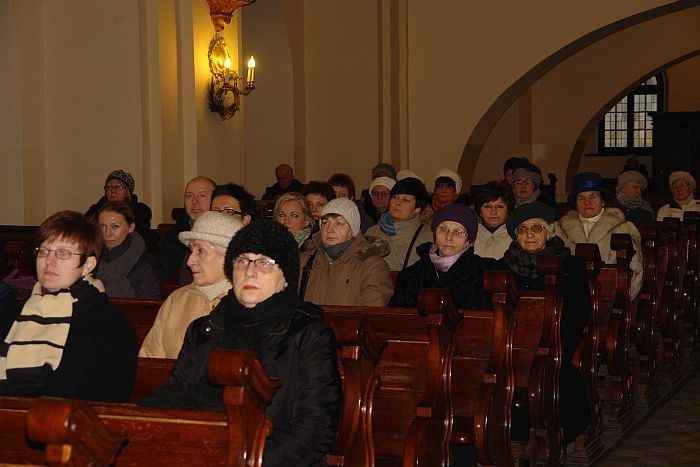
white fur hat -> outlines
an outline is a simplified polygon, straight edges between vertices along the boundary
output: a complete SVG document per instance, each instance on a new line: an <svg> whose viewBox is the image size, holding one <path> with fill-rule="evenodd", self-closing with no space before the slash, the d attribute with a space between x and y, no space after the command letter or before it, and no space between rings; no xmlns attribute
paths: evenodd
<svg viewBox="0 0 700 467"><path fill-rule="evenodd" d="M462 179L459 174L455 171L448 168L446 168L441 170L436 174L435 179L436 180L441 177L446 177L454 181L455 185L456 192L460 194L462 187Z"/></svg>
<svg viewBox="0 0 700 467"><path fill-rule="evenodd" d="M370 194L374 187L378 186L382 186L386 188L390 191L394 186L397 182L395 180L389 177L378 177L373 180L368 189Z"/></svg>
<svg viewBox="0 0 700 467"><path fill-rule="evenodd" d="M406 169L402 170L400 170L397 174L396 180L397 182L407 178L414 178L418 180L423 183L425 182L414 172L410 170Z"/></svg>
<svg viewBox="0 0 700 467"><path fill-rule="evenodd" d="M695 179L689 172L683 171L676 171L671 173L669 177L669 186L672 187L676 181L681 180L688 184L693 192L697 188L697 184Z"/></svg>
<svg viewBox="0 0 700 467"><path fill-rule="evenodd" d="M323 208L321 212L321 218L326 215L330 214L334 214L342 216L347 221L351 228L354 238L359 234L361 223L359 211L354 201L347 198L335 198L327 203Z"/></svg>

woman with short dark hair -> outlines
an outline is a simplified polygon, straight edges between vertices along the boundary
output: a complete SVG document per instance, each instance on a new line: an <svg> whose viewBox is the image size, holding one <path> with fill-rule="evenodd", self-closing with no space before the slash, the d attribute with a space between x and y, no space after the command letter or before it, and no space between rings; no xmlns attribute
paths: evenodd
<svg viewBox="0 0 700 467"><path fill-rule="evenodd" d="M102 246L101 236L96 227L81 214L73 211L61 211L47 218L37 230L36 265L38 282L34 286L31 296L26 302L0 311L0 395L37 396L48 396L101 401L128 401L135 380L138 348L135 333L128 320L107 298L102 283L90 275L98 261Z"/></svg>
<svg viewBox="0 0 700 467"><path fill-rule="evenodd" d="M506 221L515 206L515 200L510 186L505 182L491 181L482 187L475 197L475 210L479 217L478 233L474 245L474 253L482 257L500 259L508 248L512 240L506 228Z"/></svg>

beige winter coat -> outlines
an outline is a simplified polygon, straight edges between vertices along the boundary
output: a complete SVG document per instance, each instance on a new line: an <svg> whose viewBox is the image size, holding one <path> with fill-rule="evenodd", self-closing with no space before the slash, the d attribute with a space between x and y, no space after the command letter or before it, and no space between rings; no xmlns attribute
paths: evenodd
<svg viewBox="0 0 700 467"><path fill-rule="evenodd" d="M304 300L320 305L375 306L386 306L393 293L393 286L388 265L377 255L387 248L385 242L377 241L370 244L362 234L358 235L341 257L331 263L321 249L320 231L312 236L315 248L302 253L300 257L300 277L303 277L304 267L314 253L313 264L305 291Z"/></svg>
<svg viewBox="0 0 700 467"><path fill-rule="evenodd" d="M616 254L610 245L611 235L615 233L623 233L630 234L635 254L632 258L630 265L633 274L631 286L632 299L636 298L641 289L643 277L643 258L641 252L641 238L638 230L631 222L627 222L623 212L617 208L605 207L602 217L593 226L587 238L578 212L574 210L570 211L555 224L555 234L561 238L574 255L577 243L592 243L597 244L603 261L607 264L616 264Z"/></svg>
<svg viewBox="0 0 700 467"><path fill-rule="evenodd" d="M418 215L406 221L397 221L393 224L397 233L393 236L388 236L382 232L379 224L368 229L365 235L369 237L377 237L388 242L390 246L390 252L384 258L391 271L401 271L403 268L405 257L414 235L421 222ZM433 241L433 234L430 228L423 224L421 231L415 241L406 266L410 266L419 260L419 256L416 251L417 247L424 243Z"/></svg>
<svg viewBox="0 0 700 467"><path fill-rule="evenodd" d="M483 258L488 258L501 259L513 240L508 233L506 224L505 223L500 226L492 233L479 222L477 236L474 245L474 253Z"/></svg>
<svg viewBox="0 0 700 467"><path fill-rule="evenodd" d="M685 205L680 208L675 208L670 206L670 204L666 204L660 208L657 214L657 221L662 221L666 217L670 217L679 218L682 222L685 212L690 211L700 212L700 201L693 199L692 201Z"/></svg>
<svg viewBox="0 0 700 467"><path fill-rule="evenodd" d="M184 338L186 330L191 322L198 318L209 314L226 294L222 294L210 301L205 295L198 291L193 283L172 292L161 306L152 328L146 337L139 353L139 357L162 358L174 359L178 357Z"/></svg>

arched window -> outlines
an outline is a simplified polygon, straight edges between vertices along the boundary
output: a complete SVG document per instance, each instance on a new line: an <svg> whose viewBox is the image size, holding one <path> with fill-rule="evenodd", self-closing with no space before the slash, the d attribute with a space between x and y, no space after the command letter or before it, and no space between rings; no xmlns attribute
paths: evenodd
<svg viewBox="0 0 700 467"><path fill-rule="evenodd" d="M647 155L652 154L653 146L653 130L652 119L647 112L664 111L664 80L662 74L657 74L641 84L608 111L598 124L598 150L600 154L625 155L632 153L640 155Z"/></svg>

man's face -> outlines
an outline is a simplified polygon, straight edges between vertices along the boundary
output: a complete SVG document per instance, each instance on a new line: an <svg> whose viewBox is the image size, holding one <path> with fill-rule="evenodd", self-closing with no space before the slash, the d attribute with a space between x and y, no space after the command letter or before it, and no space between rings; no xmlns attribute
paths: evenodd
<svg viewBox="0 0 700 467"><path fill-rule="evenodd" d="M288 166L281 166L276 169L276 176L278 183L282 189L284 189L291 185L292 181L293 181L294 177L292 169Z"/></svg>
<svg viewBox="0 0 700 467"><path fill-rule="evenodd" d="M198 178L189 182L186 187L185 192L184 202L186 213L192 220L196 220L202 213L210 210L211 201L211 197L214 187L208 180Z"/></svg>

